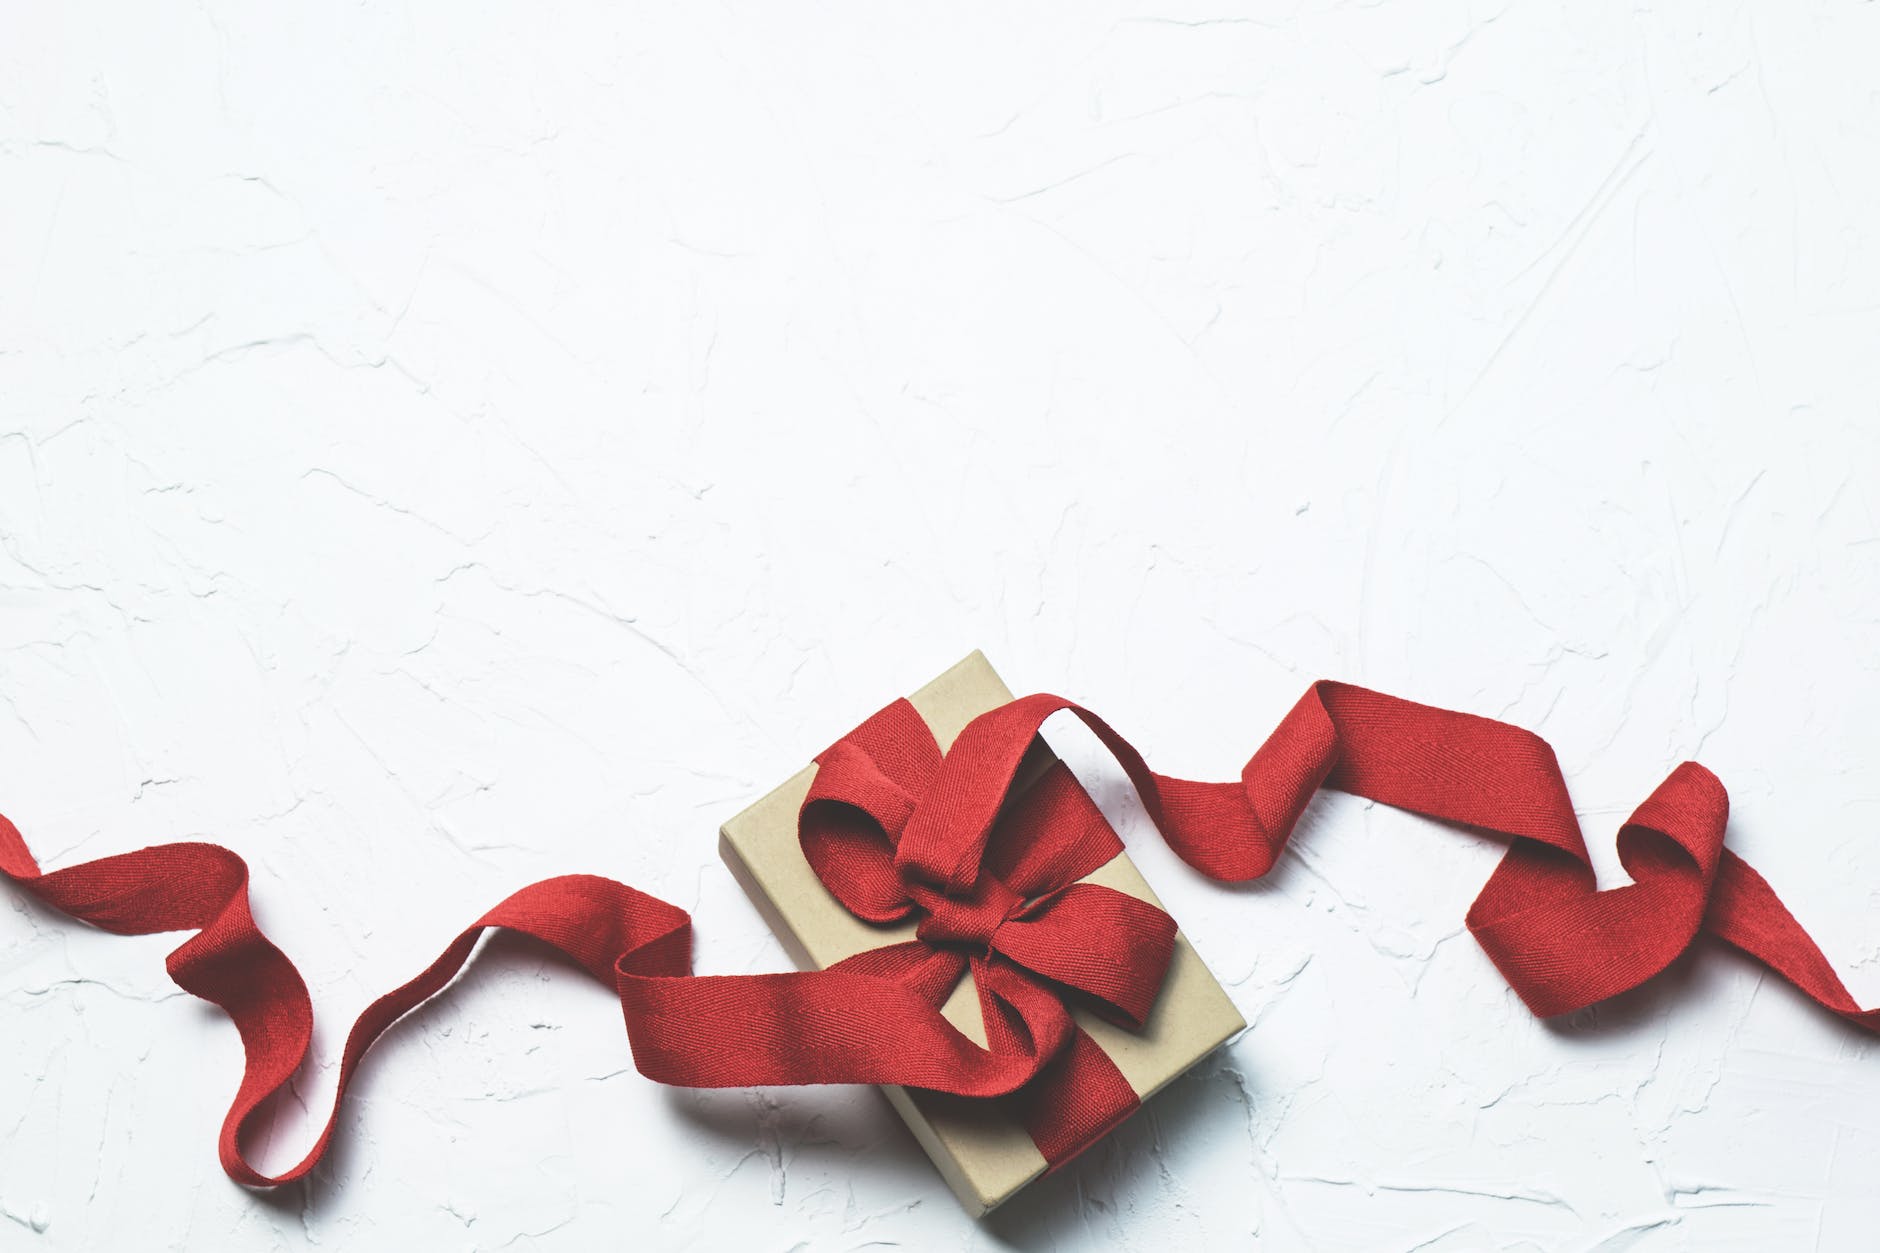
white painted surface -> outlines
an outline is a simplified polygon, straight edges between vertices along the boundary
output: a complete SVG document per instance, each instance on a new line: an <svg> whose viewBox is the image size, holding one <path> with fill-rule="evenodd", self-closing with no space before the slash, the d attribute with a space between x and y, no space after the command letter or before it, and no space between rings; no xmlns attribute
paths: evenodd
<svg viewBox="0 0 1880 1253"><path fill-rule="evenodd" d="M513 885L570 869L612 874L696 910L704 971L781 970L785 959L714 858L715 825L864 714L980 645L1018 687L1065 691L1104 711L1166 770L1226 778L1314 676L1332 676L1524 723L1557 744L1608 879L1613 829L1679 759L1699 755L1732 789L1731 843L1768 874L1870 1003L1880 998L1879 618L1879 6L1533 5L570 6L546 9L7 4L0 70L0 802L52 866L177 837L217 838L252 860L260 915L315 987L324 1064L306 1094L320 1108L344 1024ZM1263 887L1205 885L1131 825L1137 858L1256 1027L1099 1149L983 1226L966 1221L878 1095L860 1089L685 1094L637 1077L609 993L508 947L380 1047L318 1180L270 1201L225 1182L212 1143L239 1061L234 1032L162 976L169 938L111 939L5 896L0 908L0 1248L1202 1248L1870 1249L1880 1216L1880 1050L1713 947L1654 987L1565 1024L1531 1021L1460 927L1495 845L1335 797ZM1113 770L1057 735L1124 812ZM267 1158L291 1161L310 1132L287 1126Z"/></svg>

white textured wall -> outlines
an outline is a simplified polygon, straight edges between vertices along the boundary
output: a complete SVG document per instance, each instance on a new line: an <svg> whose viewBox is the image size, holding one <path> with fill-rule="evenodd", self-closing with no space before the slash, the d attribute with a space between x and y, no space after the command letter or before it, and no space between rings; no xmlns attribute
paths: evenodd
<svg viewBox="0 0 1880 1253"><path fill-rule="evenodd" d="M1880 8L1870 4L1298 4L326 6L5 3L0 66L0 803L52 866L181 836L222 840L252 860L260 918L309 975L323 1024L306 1103L323 1107L343 1025L510 887L565 870L612 874L696 911L704 971L781 970L785 959L714 857L715 825L872 709L981 645L1017 687L1071 693L1107 714L1166 770L1227 778L1313 676L1334 676L1523 723L1555 741L1609 880L1612 830L1680 758L1699 755L1732 789L1731 843L1767 873L1869 1002L1880 999L1880 664L1880 234ZM1880 1216L1880 1050L1714 947L1648 989L1561 1024L1531 1021L1460 925L1497 847L1347 798L1329 798L1264 886L1211 887L1131 827L1138 859L1255 1026L1094 1153L984 1225L967 1222L879 1097L857 1089L686 1094L638 1078L609 993L507 945L379 1048L313 1185L267 1200L226 1183L212 1141L239 1067L235 1033L161 974L170 938L112 939L0 895L0 1248L1184 1248L1260 1241L1265 1249L1867 1249ZM1113 770L1060 735L1126 817ZM294 1125L265 1154L283 1165L310 1137Z"/></svg>

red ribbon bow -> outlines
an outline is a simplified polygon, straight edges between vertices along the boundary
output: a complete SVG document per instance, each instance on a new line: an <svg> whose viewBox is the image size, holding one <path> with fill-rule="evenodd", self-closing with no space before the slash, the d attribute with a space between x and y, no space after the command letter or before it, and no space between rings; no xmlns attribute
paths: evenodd
<svg viewBox="0 0 1880 1253"><path fill-rule="evenodd" d="M821 881L850 912L871 923L890 924L918 918L917 939L868 959L885 966L906 963L912 981L937 1009L970 968L991 1050L1035 1064L1039 1073L1015 1103L1017 1113L1048 1162L1060 1166L1137 1108L1139 1098L1108 1057L1069 1017L1066 996L1132 1029L1141 1029L1161 987L1173 951L1176 923L1158 906L1107 886L1078 882L1122 853L1122 842L1064 764L1054 760L1029 787L1010 799L984 833L956 821L942 806L951 793L941 750L921 715L904 699L889 705L817 757L818 770L799 816L799 836L805 857ZM929 883L922 867L947 866L946 882Z"/></svg>

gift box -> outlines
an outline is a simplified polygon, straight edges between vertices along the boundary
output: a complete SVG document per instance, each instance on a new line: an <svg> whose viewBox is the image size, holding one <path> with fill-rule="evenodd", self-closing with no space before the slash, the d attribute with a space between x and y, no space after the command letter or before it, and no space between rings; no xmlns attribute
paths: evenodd
<svg viewBox="0 0 1880 1253"><path fill-rule="evenodd" d="M921 937L940 944L953 937L911 919L890 925L871 923L851 912L821 880L804 851L798 825L822 766L812 764L721 827L720 854L793 960L803 969L822 969L871 950ZM1115 1124L1084 1125L1075 1143L1037 1130L1051 1112L1037 1107L1067 1089L1043 1087L999 1097L962 1097L916 1088L882 1088L970 1214L982 1216ZM1178 930L1168 951L1166 972L1138 1026L1067 988L1064 1001L1083 1035L1079 1047L1096 1046L1108 1060L1094 1059L1111 1081L1125 1082L1124 1112L1145 1100L1246 1025L1231 1000ZM907 699L943 753L973 719L1012 700L1012 695L982 654L975 652ZM1005 808L1025 805L1028 791L1050 787L1056 813L1075 807L1077 821L1102 824L1106 850L1113 837L1099 812L1041 739L1034 739L1012 781ZM1099 885L1160 908L1160 903L1125 853L1119 852L1076 882ZM971 973L967 973L940 1009L948 1021L982 1047L989 1038Z"/></svg>

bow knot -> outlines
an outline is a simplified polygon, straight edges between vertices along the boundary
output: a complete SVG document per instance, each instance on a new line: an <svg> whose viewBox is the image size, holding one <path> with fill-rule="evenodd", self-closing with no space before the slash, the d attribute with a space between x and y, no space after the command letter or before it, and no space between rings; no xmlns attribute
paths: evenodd
<svg viewBox="0 0 1880 1253"><path fill-rule="evenodd" d="M996 942L1000 928L1026 905L1026 899L991 874L982 874L975 883L973 892L967 897L952 897L918 884L908 884L909 896L925 914L917 925L917 939L932 945L958 944L981 951L989 951L998 947Z"/></svg>

